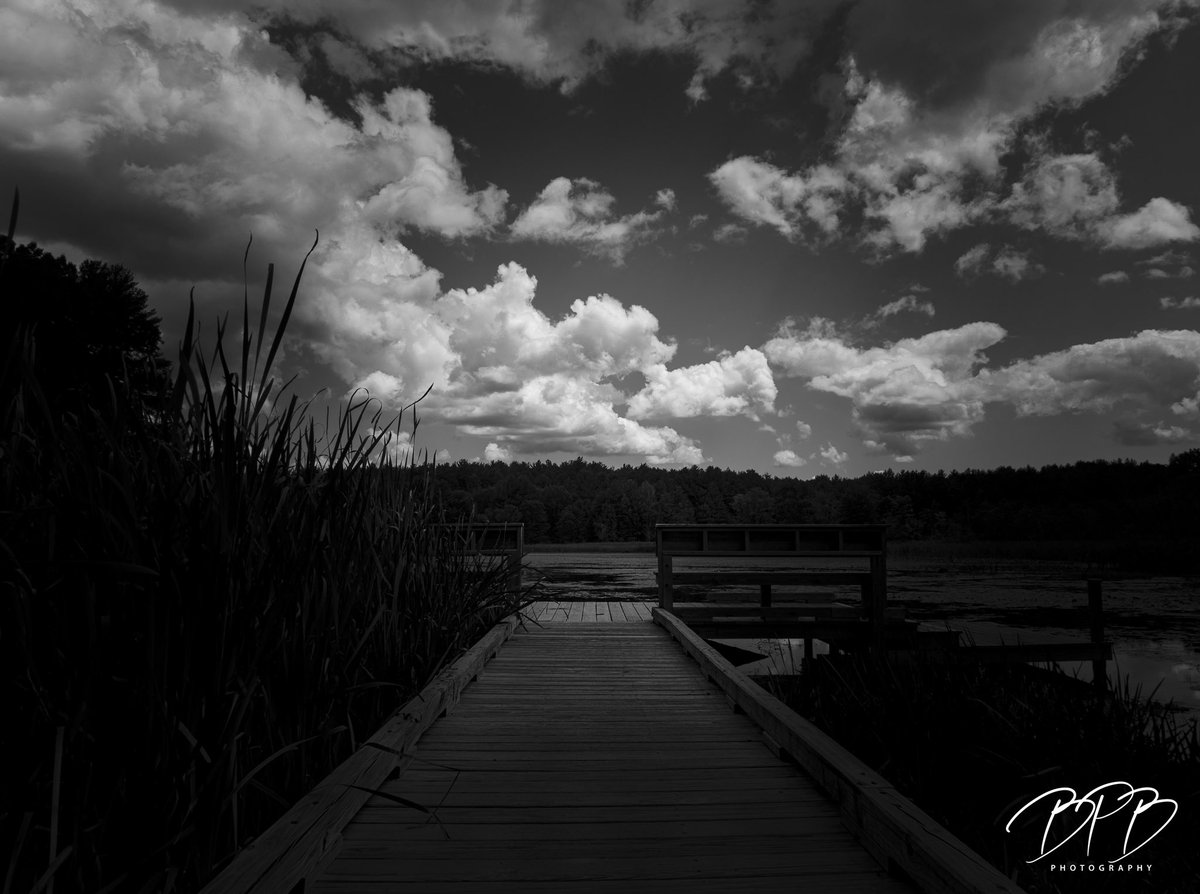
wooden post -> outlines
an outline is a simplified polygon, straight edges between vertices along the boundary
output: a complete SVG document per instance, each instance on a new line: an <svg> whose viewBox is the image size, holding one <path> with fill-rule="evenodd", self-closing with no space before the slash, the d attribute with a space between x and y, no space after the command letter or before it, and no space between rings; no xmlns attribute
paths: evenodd
<svg viewBox="0 0 1200 894"><path fill-rule="evenodd" d="M875 647L882 651L885 643L885 618L887 593L886 580L886 544L880 554L870 558L870 575L871 573L869 615L872 637Z"/></svg>
<svg viewBox="0 0 1200 894"><path fill-rule="evenodd" d="M1102 581L1098 578L1089 578L1087 582L1088 592L1088 604L1090 635L1091 642L1098 649L1102 649L1104 642L1104 623L1102 603ZM1104 695L1107 690L1107 673L1106 662L1103 657L1095 657L1092 662L1093 676L1093 683L1099 695Z"/></svg>
<svg viewBox="0 0 1200 894"><path fill-rule="evenodd" d="M660 567L659 576L659 582L660 596L659 603L662 608L669 611L673 609L672 570L673 563L671 555L664 555L660 554L659 563Z"/></svg>

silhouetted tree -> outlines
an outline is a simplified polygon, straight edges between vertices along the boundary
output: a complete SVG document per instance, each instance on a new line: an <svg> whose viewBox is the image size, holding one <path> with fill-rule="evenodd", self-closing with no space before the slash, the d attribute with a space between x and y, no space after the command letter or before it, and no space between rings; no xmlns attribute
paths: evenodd
<svg viewBox="0 0 1200 894"><path fill-rule="evenodd" d="M154 409L168 385L169 365L160 354L160 319L149 309L147 296L125 267L86 259L78 268L61 256L55 257L33 244L17 244L0 235L0 298L5 310L0 316L0 345L31 354L32 370L46 399L70 412L85 407L103 409L115 398L140 409Z"/></svg>

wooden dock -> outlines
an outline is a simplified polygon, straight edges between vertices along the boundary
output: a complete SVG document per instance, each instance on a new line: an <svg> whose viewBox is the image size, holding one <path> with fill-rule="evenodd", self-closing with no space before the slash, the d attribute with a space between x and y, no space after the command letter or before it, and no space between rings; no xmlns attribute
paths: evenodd
<svg viewBox="0 0 1200 894"><path fill-rule="evenodd" d="M1019 889L825 734L758 687L676 615L643 602L564 602L534 602L521 617L506 618L449 667L207 885L203 894L348 894L352 892L697 892L865 892L869 894L1019 894Z"/></svg>
<svg viewBox="0 0 1200 894"><path fill-rule="evenodd" d="M914 889L890 877L839 821L839 812L801 771L773 755L756 725L737 713L663 629L651 623L646 603L536 603L529 613L543 624L518 631L463 694L452 714L438 721L418 742L401 774L370 799L342 831L340 849L308 889L323 894L372 891L471 892L611 891L764 892L906 892ZM426 812L392 798L420 804Z"/></svg>

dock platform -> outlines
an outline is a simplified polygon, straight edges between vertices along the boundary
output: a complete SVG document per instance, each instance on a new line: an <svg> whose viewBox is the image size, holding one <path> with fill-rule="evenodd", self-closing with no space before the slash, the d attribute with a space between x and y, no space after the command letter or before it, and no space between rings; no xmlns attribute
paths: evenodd
<svg viewBox="0 0 1200 894"><path fill-rule="evenodd" d="M839 811L804 773L771 753L757 725L732 710L721 692L651 618L645 602L535 603L525 630L518 630L463 694L452 713L436 722L412 750L401 773L368 801L342 832L339 850L306 890L321 894L416 891L443 894L451 892L671 891L688 892L910 892L916 889L888 875L839 820Z"/></svg>

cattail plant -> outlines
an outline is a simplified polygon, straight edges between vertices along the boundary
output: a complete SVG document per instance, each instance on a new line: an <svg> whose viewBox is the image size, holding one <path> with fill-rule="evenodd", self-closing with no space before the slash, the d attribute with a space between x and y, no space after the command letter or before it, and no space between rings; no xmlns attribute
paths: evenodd
<svg viewBox="0 0 1200 894"><path fill-rule="evenodd" d="M134 405L114 386L109 400L65 411L46 396L35 370L39 331L15 331L0 370L0 646L4 772L0 785L1 890L194 890L339 762L493 622L522 605L523 595L509 592L506 572L456 550L435 496L436 466L422 453L398 459L382 447L407 424L416 430L416 402L386 421L378 404L358 393L329 424L318 426L313 410L275 378L274 363L300 290L302 265L272 332L270 326L274 268L269 267L256 329L246 297L237 349L230 350L226 323L218 324L212 344L202 345L192 304L171 387L154 405ZM36 301L37 295L15 295L0 265L0 301ZM12 251L16 202L6 250Z"/></svg>

